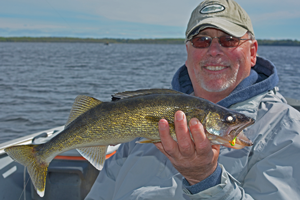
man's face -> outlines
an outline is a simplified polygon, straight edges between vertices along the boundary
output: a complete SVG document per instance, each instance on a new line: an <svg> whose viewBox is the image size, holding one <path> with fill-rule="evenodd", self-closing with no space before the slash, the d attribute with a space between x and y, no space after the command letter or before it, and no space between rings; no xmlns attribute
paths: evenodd
<svg viewBox="0 0 300 200"><path fill-rule="evenodd" d="M230 48L222 47L219 43L217 38L214 38L209 48L196 48L192 46L191 42L187 42L186 46L187 52L187 59L186 64L196 95L211 100L207 95L214 93L219 93L221 98L220 100L230 94L235 87L245 78L250 74L251 67L255 65L256 61L257 41L241 40L239 46ZM208 28L201 31L197 36L201 36L220 37L220 36L229 35L219 29ZM246 34L241 38L246 39L250 37Z"/></svg>

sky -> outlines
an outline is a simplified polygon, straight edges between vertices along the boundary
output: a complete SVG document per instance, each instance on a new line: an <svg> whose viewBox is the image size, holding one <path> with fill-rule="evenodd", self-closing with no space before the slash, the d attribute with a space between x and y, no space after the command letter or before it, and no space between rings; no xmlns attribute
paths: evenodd
<svg viewBox="0 0 300 200"><path fill-rule="evenodd" d="M148 38L184 38L186 26L192 11L202 0L93 0L2 0L0 8L0 37L26 36L33 37L69 37L92 38L125 38L129 39ZM254 29L255 35L257 39L295 39L300 40L300 0L236 0L250 16Z"/></svg>

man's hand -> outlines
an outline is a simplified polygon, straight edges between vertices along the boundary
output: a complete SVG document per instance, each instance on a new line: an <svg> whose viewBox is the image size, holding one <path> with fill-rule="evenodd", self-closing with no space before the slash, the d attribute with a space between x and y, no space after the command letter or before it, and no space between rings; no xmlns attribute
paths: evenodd
<svg viewBox="0 0 300 200"><path fill-rule="evenodd" d="M181 111L177 111L175 115L175 130L177 138L177 142L173 140L169 133L169 127L168 122L164 119L159 120L159 134L160 132L161 143L157 143L155 144L158 149L167 156L173 165L187 180L191 186L205 179L213 173L217 166L218 159L220 146L218 145L212 145L206 136L204 129L202 125L198 119L194 118L190 120L189 125L190 130L192 134L193 140L191 139L187 123L185 114Z"/></svg>

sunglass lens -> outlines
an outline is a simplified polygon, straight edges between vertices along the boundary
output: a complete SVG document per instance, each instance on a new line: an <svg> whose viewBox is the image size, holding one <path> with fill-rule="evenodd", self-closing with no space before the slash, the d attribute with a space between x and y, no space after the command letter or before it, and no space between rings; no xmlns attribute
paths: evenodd
<svg viewBox="0 0 300 200"><path fill-rule="evenodd" d="M195 37L191 40L194 47L197 48L205 48L209 47L212 40L212 38L203 36L204 37Z"/></svg>
<svg viewBox="0 0 300 200"><path fill-rule="evenodd" d="M239 38L238 38L231 36L221 36L219 39L220 44L224 47L235 47L239 45Z"/></svg>

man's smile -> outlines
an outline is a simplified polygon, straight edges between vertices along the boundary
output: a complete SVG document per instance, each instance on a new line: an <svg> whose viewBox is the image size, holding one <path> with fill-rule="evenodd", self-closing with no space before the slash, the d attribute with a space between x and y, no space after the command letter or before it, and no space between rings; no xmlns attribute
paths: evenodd
<svg viewBox="0 0 300 200"><path fill-rule="evenodd" d="M211 71L218 71L222 70L226 68L225 66L205 66L204 68Z"/></svg>

